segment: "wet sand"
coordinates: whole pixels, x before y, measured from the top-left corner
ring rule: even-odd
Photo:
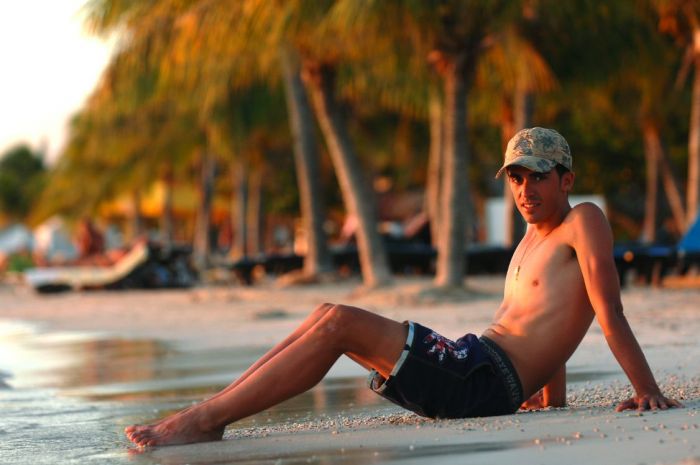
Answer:
[[[128,424],[156,418],[208,396],[237,376],[261,353],[295,327],[314,306],[325,301],[350,303],[399,320],[413,318],[453,338],[468,332],[482,332],[500,301],[501,277],[470,279],[473,296],[436,299],[420,291],[429,283],[424,280],[399,280],[393,288],[365,295],[353,295],[357,282],[279,290],[270,284],[250,289],[233,287],[161,292],[93,292],[39,296],[24,288],[0,286],[0,386],[0,400],[5,416],[0,422],[0,464],[12,449],[10,463],[54,463],[57,456],[65,463],[251,463],[400,463],[549,463],[700,463],[700,305],[700,289],[628,289],[622,294],[626,312],[660,383],[669,394],[682,399],[687,408],[663,412],[613,412],[614,403],[632,393],[627,380],[613,359],[596,322],[567,366],[569,408],[470,420],[432,421],[404,412],[364,388],[364,370],[342,359],[319,387],[272,410],[230,426],[221,442],[136,451],[119,432]]]

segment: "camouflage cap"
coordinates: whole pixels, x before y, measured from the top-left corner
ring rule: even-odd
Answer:
[[[495,176],[500,177],[507,166],[519,165],[537,172],[550,172],[558,163],[572,171],[572,158],[569,146],[565,139],[555,130],[537,127],[520,130],[509,142],[505,154],[504,163]]]

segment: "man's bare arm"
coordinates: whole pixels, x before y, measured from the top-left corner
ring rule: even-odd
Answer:
[[[555,374],[552,378],[543,388],[543,402],[545,406],[560,407],[566,407],[566,368],[564,364],[562,366]]]
[[[573,246],[576,252],[588,295],[597,319],[613,354],[635,389],[636,396],[618,405],[617,410],[633,408],[642,410],[680,406],[678,402],[662,395],[640,347],[623,313],[618,277],[615,267],[612,250],[613,242],[611,230],[602,212],[591,204],[578,207],[573,218],[574,233]]]
[[[566,407],[566,371],[565,366],[562,366],[547,383],[542,389],[538,391],[521,405],[521,408],[527,410],[534,410],[549,407]]]

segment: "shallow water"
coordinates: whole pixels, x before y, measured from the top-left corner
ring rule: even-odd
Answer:
[[[283,454],[257,450],[251,455],[241,452],[231,456],[230,444],[168,448],[135,453],[122,433],[124,426],[160,418],[213,394],[234,379],[263,353],[266,348],[229,348],[205,349],[173,345],[153,340],[117,338],[97,333],[48,332],[24,322],[0,322],[0,464],[120,464],[124,463],[215,464],[233,463],[258,464],[345,463],[351,464],[408,463],[439,457],[450,463],[450,456],[461,462],[468,454],[495,452],[525,446],[518,442],[480,442],[435,446],[365,448],[348,446],[346,450],[325,449],[323,442],[313,446],[313,452],[290,452]],[[330,418],[397,412],[397,408],[366,388],[364,377],[348,376],[354,372],[340,369],[331,372],[331,376],[314,389],[269,410],[238,422],[226,432],[227,437],[237,437],[237,431]],[[579,370],[568,372],[569,383],[584,382],[609,377],[611,372]]]
[[[179,347],[152,340],[113,338],[103,334],[45,332],[40,328],[17,322],[0,322],[0,463],[24,464],[89,463],[134,463],[122,431],[126,425],[145,422],[168,414],[209,396],[228,384],[263,353],[264,349],[195,349]],[[386,402],[365,388],[363,377],[331,377],[309,392],[262,413],[238,422],[236,428],[308,420],[316,415],[359,414],[376,404]],[[149,463],[148,454],[141,454],[138,463]]]

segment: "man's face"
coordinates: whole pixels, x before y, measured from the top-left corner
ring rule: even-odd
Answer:
[[[546,221],[559,211],[566,203],[568,191],[571,189],[573,181],[573,173],[565,173],[561,178],[555,169],[545,173],[539,173],[518,165],[514,165],[507,168],[507,175],[516,206],[527,223],[534,224]]]

